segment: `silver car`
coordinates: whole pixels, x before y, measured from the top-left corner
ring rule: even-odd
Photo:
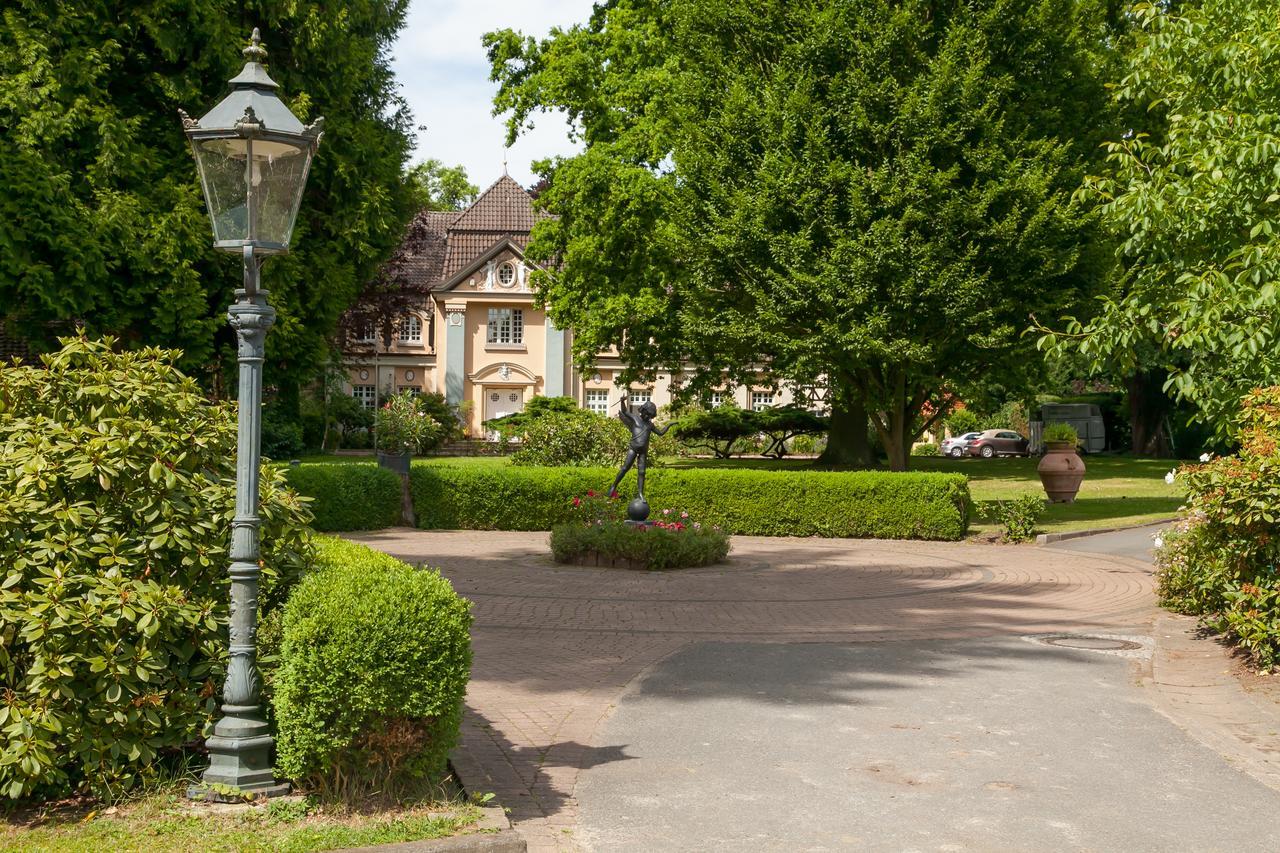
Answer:
[[[965,456],[968,443],[979,437],[983,433],[976,431],[944,439],[940,446],[940,451],[942,455],[954,458],[961,458]]]

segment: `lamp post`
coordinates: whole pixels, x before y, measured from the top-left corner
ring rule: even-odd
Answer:
[[[230,81],[231,92],[198,121],[179,111],[195,157],[213,230],[215,247],[242,255],[244,282],[227,314],[238,342],[239,392],[235,515],[232,522],[230,554],[231,591],[228,669],[222,695],[221,716],[207,742],[211,763],[189,795],[202,798],[216,785],[267,796],[285,793],[289,787],[275,782],[271,758],[273,742],[261,712],[256,646],[259,551],[258,519],[262,377],[265,337],[276,316],[259,284],[261,264],[268,255],[287,252],[311,160],[321,139],[322,118],[305,127],[274,94],[277,87],[262,64],[267,55],[255,28],[242,71]]]

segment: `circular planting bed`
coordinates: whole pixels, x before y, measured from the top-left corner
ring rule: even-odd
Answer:
[[[708,527],[690,519],[688,513],[663,509],[655,520],[640,523],[621,521],[618,499],[588,493],[587,498],[573,498],[573,505],[579,520],[554,527],[551,532],[551,551],[556,562],[578,565],[651,571],[700,567],[724,561],[729,551],[729,538],[717,527]]]

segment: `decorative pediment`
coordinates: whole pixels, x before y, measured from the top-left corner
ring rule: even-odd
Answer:
[[[507,292],[529,294],[528,281],[529,266],[524,259],[524,250],[519,244],[508,236],[498,240],[442,284],[439,290],[448,291],[460,291],[463,284],[474,278],[480,279],[476,284],[476,291]],[[504,264],[510,264],[510,271],[503,271]]]
[[[510,362],[498,362],[481,368],[467,377],[472,383],[483,384],[533,385],[541,381],[541,377],[534,374],[526,368],[518,364]]]

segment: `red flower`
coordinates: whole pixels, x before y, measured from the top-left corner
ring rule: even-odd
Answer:
[[[585,494],[589,497],[594,497],[596,496],[594,491],[589,489]]]
[[[579,498],[575,496],[573,499],[573,505],[575,508],[579,506],[581,502]]]

